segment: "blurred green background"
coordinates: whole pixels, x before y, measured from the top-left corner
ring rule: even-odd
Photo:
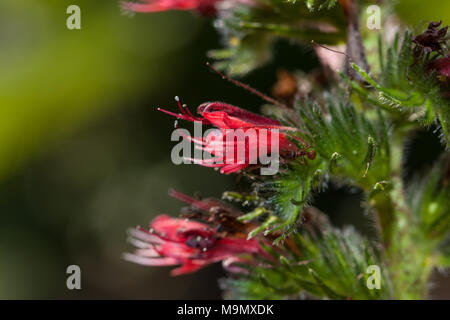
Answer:
[[[197,192],[203,196],[217,196],[235,186],[235,177],[220,175],[212,170],[196,166],[175,166],[170,161],[173,119],[155,110],[160,106],[175,110],[173,97],[177,95],[194,110],[202,102],[218,99],[256,111],[261,101],[215,76],[204,66],[207,50],[220,47],[220,38],[212,26],[212,21],[184,12],[171,12],[130,17],[121,13],[118,0],[1,0],[0,5],[0,298],[5,299],[111,299],[220,298],[217,278],[223,275],[220,266],[212,266],[196,274],[173,278],[169,277],[169,268],[147,268],[122,261],[121,254],[132,249],[126,242],[126,228],[147,224],[156,214],[165,213],[176,215],[182,205],[166,196],[170,187],[189,194]],[[311,51],[280,40],[272,63],[246,77],[244,81],[265,92],[269,92],[278,67],[308,71],[317,66],[317,60]],[[324,210],[333,209],[332,218],[337,225],[354,221],[362,231],[370,232],[369,223],[359,206],[360,192],[349,188],[332,187],[325,193],[317,197],[317,205]],[[66,285],[66,267],[73,264],[80,265],[82,274],[82,290],[67,290]],[[74,3],[81,7],[81,30],[67,30],[66,25],[66,7]],[[417,5],[404,10],[406,19],[414,23],[422,1],[405,1]],[[443,278],[437,276],[436,297],[449,297]],[[449,14],[450,10],[442,10],[443,1],[427,1],[426,6],[434,8],[433,12]]]

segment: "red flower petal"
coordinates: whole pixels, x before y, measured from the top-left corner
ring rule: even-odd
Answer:
[[[440,75],[450,78],[450,55],[445,56],[445,57],[431,61],[428,66],[429,70],[434,70]]]
[[[189,220],[172,218],[167,215],[161,215],[156,217],[151,224],[151,228],[154,230],[155,234],[165,240],[174,241],[182,241],[180,242],[186,241],[185,232],[193,230],[205,230],[210,228],[207,225],[197,222]]]
[[[205,119],[209,120],[214,126],[221,128],[229,128],[233,129],[250,127],[267,125],[272,126],[279,126],[280,124],[277,120],[271,119],[234,106],[220,102],[213,102],[209,103],[204,103],[198,107],[197,112],[202,115]]]
[[[127,2],[122,2],[122,7],[126,10],[137,12],[148,12],[146,13],[155,12],[165,11],[172,10],[196,10],[202,14],[207,15],[214,15],[216,12],[215,5],[220,0],[143,0],[139,3]]]

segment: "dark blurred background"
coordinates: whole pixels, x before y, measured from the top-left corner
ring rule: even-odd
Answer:
[[[185,193],[219,197],[223,191],[234,188],[236,176],[223,176],[212,170],[192,165],[176,166],[170,160],[173,119],[157,111],[157,107],[175,110],[174,96],[178,95],[193,111],[203,101],[220,100],[256,111],[261,104],[259,99],[221,79],[205,68],[207,50],[221,47],[220,38],[212,26],[212,21],[184,12],[171,12],[130,17],[122,14],[117,0],[82,1],[78,0],[1,0],[0,5],[0,299],[124,299],[221,298],[216,279],[223,276],[220,265],[211,266],[195,274],[172,278],[168,268],[152,268],[135,265],[121,259],[121,254],[132,249],[126,242],[126,230],[137,225],[145,225],[158,214],[167,213],[176,216],[182,204],[168,197],[167,190],[173,188]],[[267,93],[275,81],[278,67],[308,71],[317,67],[317,59],[309,48],[279,41],[273,61],[242,80]],[[370,222],[360,207],[361,193],[353,188],[330,186],[329,190],[315,198],[316,206],[329,213],[336,225],[355,223],[361,231],[371,235]],[[81,30],[67,30],[66,25],[66,9],[71,3],[81,6]],[[68,290],[66,286],[66,267],[73,264],[81,266],[81,290]],[[437,275],[433,297],[450,298],[448,278]],[[436,137],[429,133],[416,133],[424,142],[417,145],[430,147]],[[434,158],[420,158],[424,152],[411,155],[421,167]],[[414,22],[416,9],[404,13]],[[429,155],[441,149],[438,143]]]

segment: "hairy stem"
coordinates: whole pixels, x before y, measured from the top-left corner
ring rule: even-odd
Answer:
[[[339,0],[339,4],[340,4],[346,18],[347,22],[347,53],[356,64],[362,68],[367,72],[370,72],[366,57],[359,28],[359,20],[358,9],[356,4],[354,0]],[[355,76],[355,73],[347,61],[347,74],[353,77]]]
[[[432,255],[437,243],[431,239],[427,238],[421,230],[418,222],[412,215],[404,200],[402,184],[398,181],[395,185],[391,193],[391,198],[395,199],[393,220],[391,227],[392,240],[389,247],[386,248],[385,257],[393,287],[393,298],[398,299],[422,299],[426,298],[427,292],[427,284],[432,271],[435,265]]]

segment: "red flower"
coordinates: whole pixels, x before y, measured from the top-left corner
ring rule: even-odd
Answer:
[[[142,0],[140,3],[126,2],[123,3],[123,9],[136,12],[155,12],[171,10],[196,10],[200,13],[206,15],[214,15],[216,11],[215,6],[217,2],[222,0]]]
[[[207,16],[213,16],[217,13],[216,5],[224,0],[140,0],[140,2],[123,2],[122,7],[126,10],[137,12],[156,12],[172,10],[195,10],[201,14]],[[227,6],[241,5],[256,6],[259,4],[253,0],[234,0],[232,1],[228,1]]]
[[[167,266],[182,265],[170,272],[174,276],[193,272],[214,262],[222,261],[225,268],[232,272],[243,272],[242,268],[236,267],[235,263],[249,261],[239,255],[246,254],[259,254],[267,257],[267,253],[262,250],[257,240],[253,239],[248,240],[244,237],[227,233],[220,233],[209,224],[184,219],[172,218],[166,215],[159,215],[150,225],[150,229],[146,230],[139,227],[131,231],[131,242],[138,248],[134,254],[126,254],[124,259],[140,264],[152,266]],[[217,208],[218,201],[214,202],[197,200],[176,192],[172,192],[173,196],[188,202],[198,209],[209,212],[212,208]]]
[[[444,76],[442,77],[450,78],[450,55],[446,55],[448,56],[431,61],[428,66],[429,70],[431,70],[436,71],[439,76]]]
[[[197,148],[206,151],[216,157],[207,160],[189,159],[200,165],[210,167],[219,167],[222,174],[234,173],[257,163],[261,152],[271,156],[280,155],[285,158],[291,158],[300,155],[307,155],[310,159],[314,159],[315,153],[302,151],[282,133],[277,131],[298,131],[296,128],[282,126],[278,121],[242,109],[222,102],[216,102],[204,103],[198,107],[197,112],[202,117],[194,117],[186,107],[182,105],[176,97],[181,114],[159,109],[163,112],[181,119],[196,122],[218,128],[209,133],[205,138],[186,137],[198,145]],[[309,147],[302,139],[296,138],[306,146]],[[237,134],[239,128],[241,135]],[[272,130],[277,130],[276,134]]]

